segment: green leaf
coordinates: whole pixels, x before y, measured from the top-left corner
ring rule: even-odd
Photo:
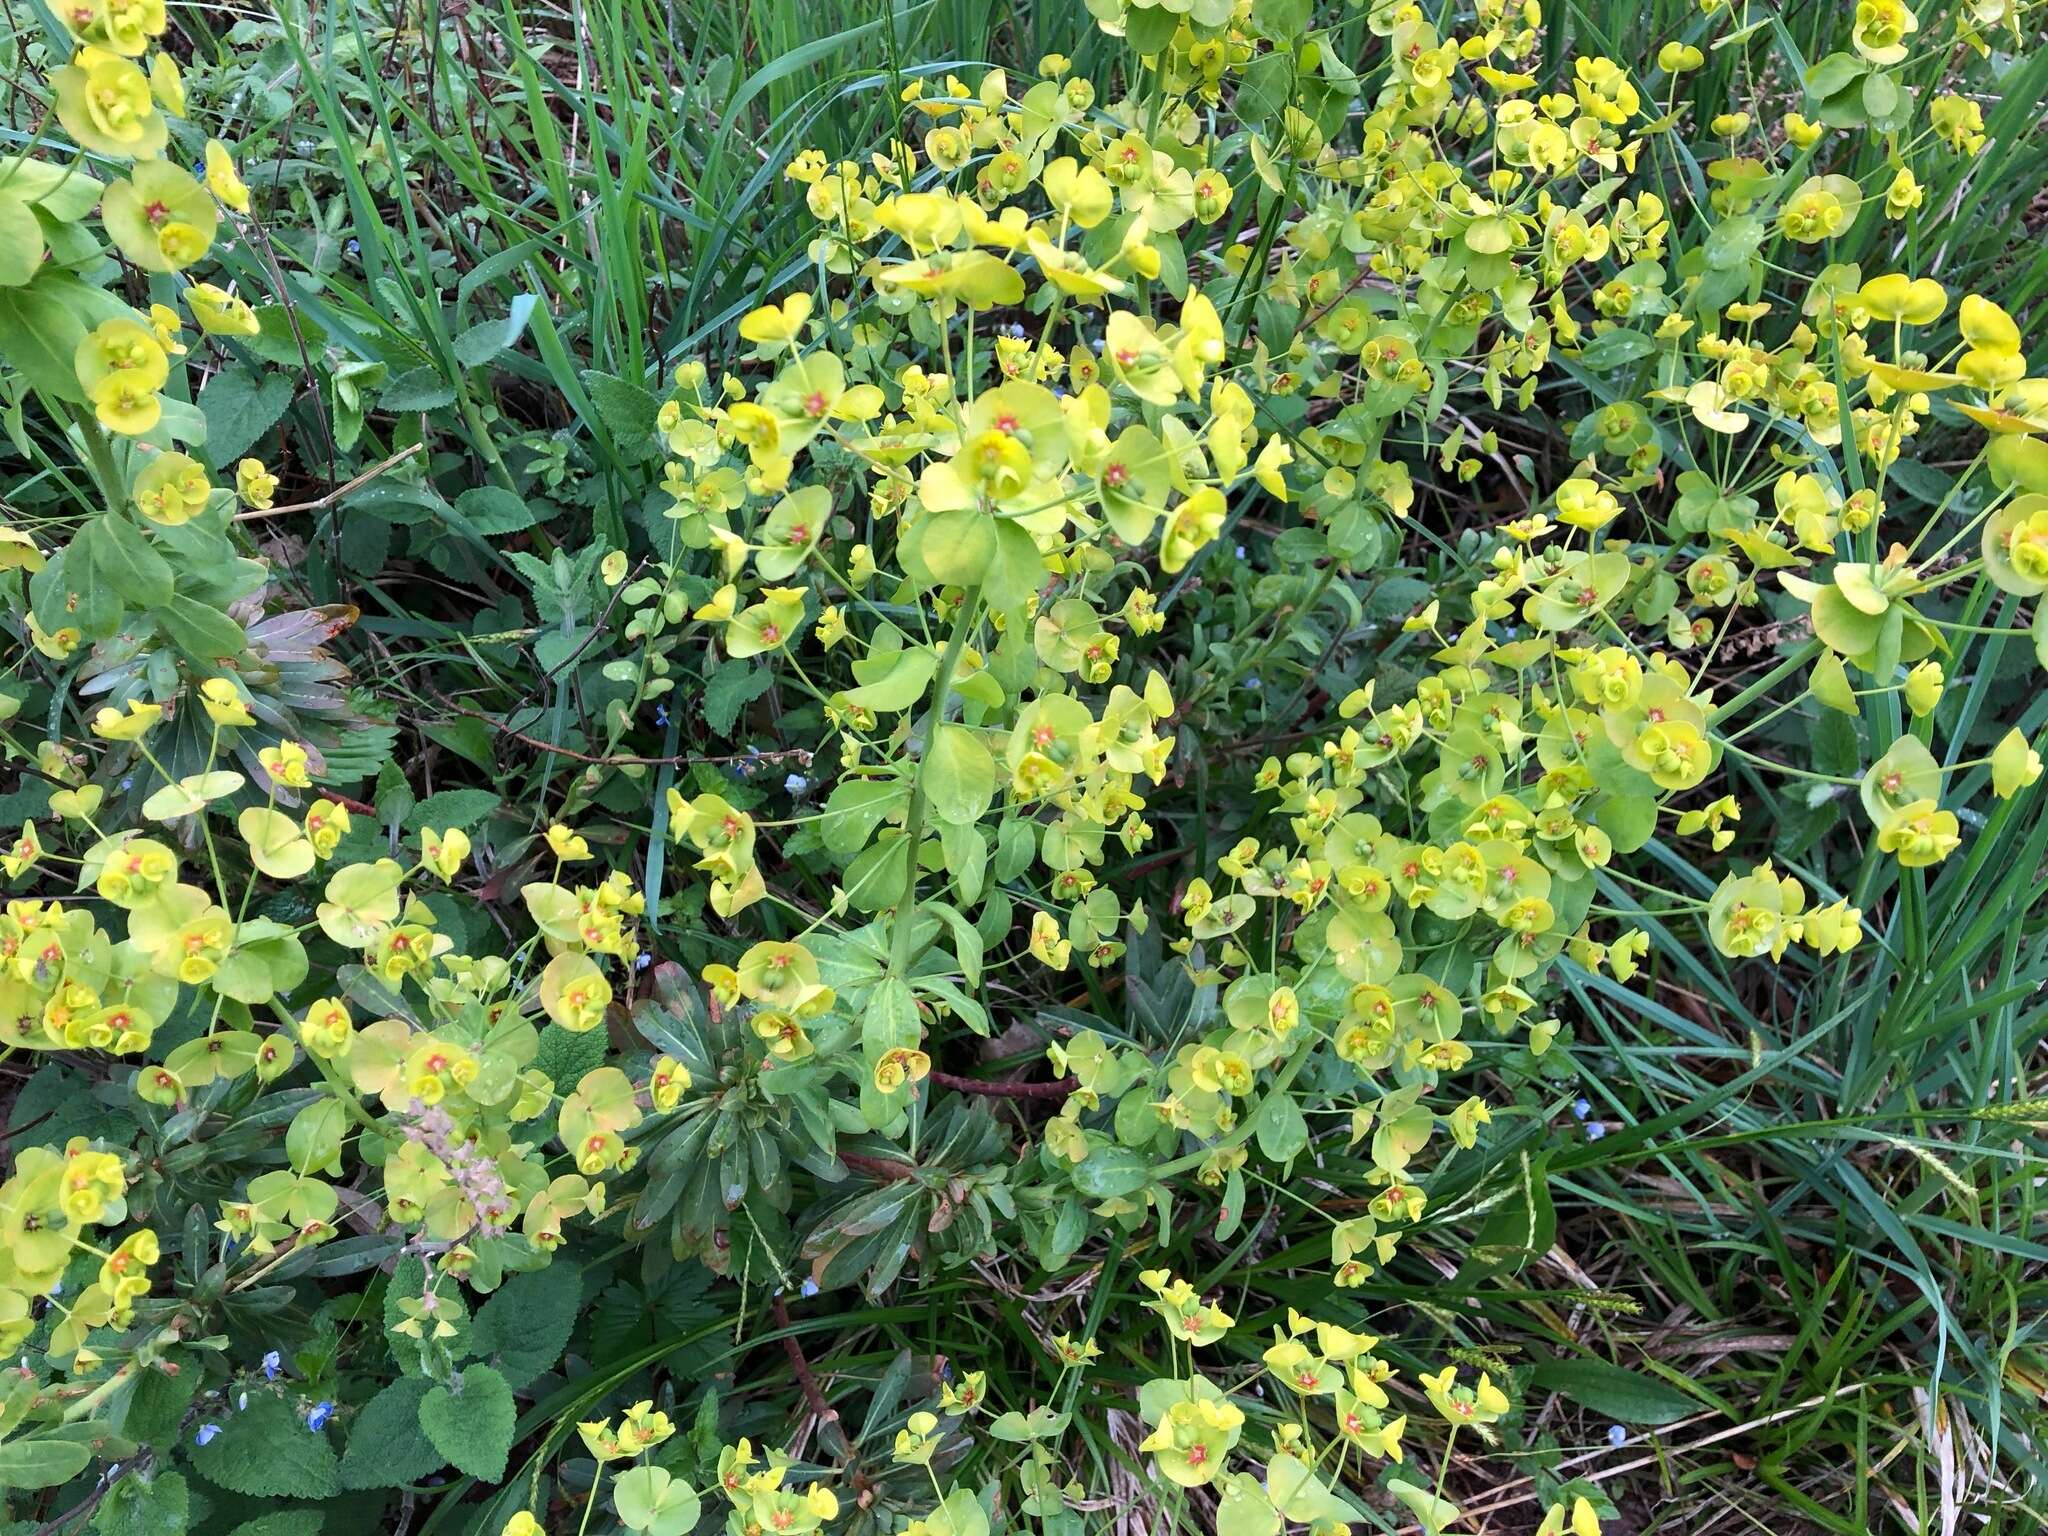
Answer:
[[[908,983],[900,977],[890,976],[878,983],[871,994],[862,1016],[862,1046],[869,1061],[878,1061],[887,1051],[916,1045],[919,1036],[918,1014],[915,1001]]]
[[[9,194],[39,208],[60,224],[82,220],[96,206],[105,187],[78,164],[59,164],[26,156],[0,158],[0,180]]]
[[[1628,329],[1616,329],[1593,337],[1583,348],[1579,360],[1584,367],[1595,372],[1611,371],[1650,354],[1655,346],[1653,340],[1640,332]]]
[[[423,1377],[405,1376],[389,1384],[365,1405],[354,1422],[339,1468],[341,1486],[350,1489],[397,1487],[417,1482],[445,1466],[447,1460],[432,1444],[421,1425],[420,1410],[431,1385]]]
[[[1280,116],[1290,100],[1294,81],[1294,61],[1291,52],[1275,50],[1257,55],[1245,68],[1235,97],[1237,114],[1242,121],[1253,126],[1260,126]]]
[[[1766,228],[1762,220],[1752,215],[1728,220],[1714,227],[1707,236],[1703,248],[1706,261],[1711,268],[1724,271],[1745,268],[1762,241]]]
[[[842,779],[828,797],[819,823],[820,833],[828,849],[843,857],[854,855],[868,846],[883,819],[907,800],[907,792],[899,780],[892,779]]]
[[[304,309],[290,308],[280,303],[251,303],[260,328],[257,334],[238,338],[239,344],[250,354],[281,367],[300,368],[319,355],[327,337],[325,329]]]
[[[178,1437],[186,1408],[197,1391],[199,1371],[182,1370],[174,1377],[158,1369],[142,1371],[124,1409],[113,1423],[123,1437],[147,1444],[168,1445]],[[63,1132],[45,1125],[38,1127],[39,1134],[50,1143],[61,1144],[66,1138]]]
[[[408,1318],[398,1305],[401,1300],[418,1301],[427,1285],[427,1271],[421,1258],[406,1255],[394,1267],[384,1297],[384,1319],[387,1341],[402,1370],[409,1375],[423,1375],[422,1342],[394,1330]],[[455,1335],[443,1341],[456,1359],[468,1354],[467,1339],[472,1323],[459,1287],[444,1283],[434,1291],[439,1305],[438,1318],[455,1328]]]
[[[470,1350],[496,1368],[514,1390],[522,1388],[560,1361],[579,1314],[583,1280],[577,1266],[560,1256],[545,1269],[514,1274],[479,1310],[471,1337]],[[562,1030],[570,1040],[597,1039],[601,1059],[604,1043],[601,1030],[578,1036]]]
[[[406,830],[432,829],[438,832],[453,829],[467,830],[480,824],[503,803],[500,794],[474,787],[437,792],[418,802],[404,820]]]
[[[1260,35],[1277,43],[1287,43],[1299,37],[1307,28],[1311,11],[1311,0],[1254,0],[1251,13],[1251,26]]]
[[[203,412],[195,404],[167,397],[160,397],[161,411],[159,430],[191,448],[202,448],[207,440],[207,424]]]
[[[467,1367],[451,1386],[435,1385],[427,1393],[420,1407],[420,1423],[431,1443],[457,1470],[490,1484],[502,1480],[518,1418],[512,1390],[503,1374],[491,1366],[479,1364]]]
[[[10,190],[0,190],[0,288],[15,288],[27,284],[42,264],[46,250],[40,227],[28,203]]]
[[[172,569],[136,526],[121,516],[101,515],[82,526],[74,537],[73,552],[82,541],[88,544],[94,577],[104,580],[133,607],[151,610],[169,601],[175,589]]]
[[[1044,563],[1032,535],[1013,520],[1003,519],[996,523],[997,551],[984,584],[983,594],[993,611],[1010,612],[1034,600],[1044,573]]]
[[[629,1529],[650,1536],[684,1536],[695,1528],[701,1513],[701,1502],[696,1492],[659,1466],[641,1465],[620,1474],[613,1488],[614,1506],[622,1523]]]
[[[341,1175],[339,1155],[343,1140],[349,1129],[346,1113],[340,1099],[322,1098],[313,1101],[298,1112],[288,1127],[285,1146],[290,1165],[301,1172],[318,1171],[335,1178]]]
[[[940,1505],[925,1517],[925,1523],[932,1536],[989,1536],[990,1524],[987,1513],[969,1489],[956,1486],[949,1491]]]
[[[93,1096],[92,1083],[82,1074],[52,1059],[47,1061],[22,1085],[8,1109],[5,1123],[9,1134],[18,1140],[32,1134],[37,1143],[60,1146],[73,1136],[82,1135],[125,1144],[137,1128],[127,1109],[102,1103]],[[161,1373],[147,1371],[138,1384],[136,1398],[142,1399],[145,1387],[156,1377],[171,1383],[183,1379],[189,1386],[190,1372],[179,1378],[161,1378]],[[123,1427],[122,1433],[130,1438],[147,1439],[152,1437]]]
[[[425,723],[419,728],[428,738],[488,772],[494,770],[493,733],[484,722],[468,717],[459,716],[443,722]]]
[[[1257,1114],[1253,1128],[1261,1153],[1275,1162],[1285,1162],[1300,1153],[1307,1145],[1308,1127],[1300,1109],[1291,1096],[1283,1093],[1268,1093]]]
[[[454,503],[456,510],[481,535],[501,535],[522,531],[540,520],[530,504],[510,491],[498,486],[478,486],[462,492]]]
[[[323,1432],[312,1430],[280,1397],[253,1397],[247,1410],[224,1416],[220,1434],[189,1452],[194,1468],[210,1482],[230,1491],[251,1496],[329,1497],[339,1490],[337,1459]]]
[[[103,1536],[184,1536],[190,1522],[190,1490],[185,1478],[176,1471],[161,1471],[150,1479],[134,1473],[115,1483],[93,1516],[93,1528]]]
[[[883,712],[899,712],[910,708],[922,699],[938,665],[936,656],[927,648],[898,650],[893,656],[876,657],[852,664],[855,677],[872,679],[837,695],[843,704]]]
[[[289,377],[281,372],[259,372],[237,364],[216,375],[202,391],[197,404],[206,417],[208,458],[217,471],[237,461],[277,422],[292,400],[293,386]]]
[[[1890,77],[1881,73],[1872,73],[1864,78],[1861,96],[1864,111],[1874,126],[1882,131],[1895,131],[1905,124],[1900,110],[1903,103],[1902,93]]]
[[[660,403],[653,393],[641,385],[594,370],[584,370],[580,377],[608,433],[621,448],[646,444],[653,434]]]
[[[0,1488],[31,1489],[54,1486],[65,1482],[84,1469],[91,1459],[90,1446],[78,1441],[60,1438],[14,1440],[0,1445]]]
[[[464,368],[475,368],[484,365],[516,344],[524,333],[528,319],[535,305],[534,295],[521,294],[513,297],[507,317],[481,322],[455,337],[452,347],[457,360]]]
[[[995,760],[979,733],[958,724],[940,724],[927,748],[923,769],[927,797],[937,817],[950,824],[964,826],[977,822],[993,801],[997,778]]]
[[[723,739],[730,738],[740,710],[769,690],[775,680],[773,670],[750,659],[729,659],[720,663],[708,676],[701,704],[702,713],[714,736]]]
[[[982,832],[972,825],[942,824],[938,830],[946,869],[959,902],[963,908],[972,908],[983,894],[988,858],[988,844]]]
[[[558,1092],[566,1094],[589,1072],[602,1065],[606,1052],[606,1039],[604,1030],[570,1031],[550,1022],[541,1032],[534,1066],[547,1074]]]
[[[452,507],[429,486],[408,484],[400,481],[383,480],[373,482],[345,495],[341,504],[347,511],[367,513],[387,524],[405,526],[437,523],[448,518]],[[344,532],[351,524],[367,520],[363,518],[342,519]]]
[[[324,1524],[324,1514],[321,1510],[301,1508],[274,1512],[244,1523],[234,1528],[229,1536],[319,1536]]]
[[[1824,99],[1836,96],[1870,71],[1869,64],[1852,54],[1838,52],[1823,58],[1807,71],[1804,81],[1805,88],[1816,99]]]
[[[1702,1409],[1702,1404],[1670,1384],[1620,1366],[1593,1360],[1552,1360],[1535,1366],[1530,1384],[1537,1389],[1556,1392],[1609,1420],[1625,1424],[1660,1425],[1672,1423]]]
[[[80,403],[86,398],[77,381],[73,358],[89,327],[51,287],[44,272],[40,280],[25,287],[0,289],[0,360],[24,375],[38,390],[56,399]]]
[[[916,560],[936,583],[963,586],[980,585],[998,549],[998,536],[988,516],[974,507],[945,510],[918,524],[907,542],[914,544]]]
[[[1385,1486],[1414,1516],[1429,1536],[1434,1536],[1462,1518],[1458,1507],[1434,1493],[1430,1488],[1390,1478]]]
[[[1140,57],[1158,54],[1170,42],[1182,19],[1181,14],[1165,4],[1151,5],[1131,5],[1124,8],[1123,17],[1126,39],[1132,51]]]
[[[245,633],[242,626],[219,609],[182,595],[173,595],[170,600],[154,611],[160,626],[177,647],[196,663],[212,672],[217,672],[222,664],[240,658],[245,648]]]
[[[436,367],[423,366],[408,370],[389,380],[379,392],[378,404],[380,409],[392,412],[419,412],[440,409],[453,404],[456,392]]]
[[[253,1005],[295,989],[308,973],[309,963],[302,944],[289,929],[268,919],[250,919],[238,926],[235,947],[210,980],[214,990],[227,998]]]
[[[1631,852],[1644,845],[1654,833],[1658,805],[1648,794],[1608,793],[1597,802],[1590,819],[1608,834],[1617,852]]]
[[[1084,1161],[1074,1168],[1071,1176],[1075,1185],[1083,1194],[1096,1199],[1105,1199],[1131,1195],[1144,1188],[1151,1178],[1151,1165],[1148,1159],[1132,1149],[1112,1144],[1092,1147]]]
[[[1278,1536],[1282,1518],[1256,1477],[1248,1473],[1228,1473],[1221,1481],[1222,1493],[1217,1507],[1216,1524],[1217,1536]]]

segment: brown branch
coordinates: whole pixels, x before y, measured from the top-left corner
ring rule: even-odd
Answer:
[[[54,1536],[69,1529],[90,1515],[120,1481],[150,1459],[150,1452],[144,1451],[136,1461],[122,1467],[102,1479],[84,1500],[39,1526],[32,1536]]]
[[[932,1082],[959,1092],[980,1096],[1015,1099],[1065,1100],[1079,1085],[1073,1078],[1063,1078],[1055,1082],[1043,1083],[1001,1080],[997,1081],[975,1079],[933,1070],[928,1075]]]
[[[771,1314],[778,1328],[783,1330],[782,1344],[801,1390],[812,1412],[821,1425],[837,1425],[839,1416],[825,1399],[794,1332],[789,1312],[781,1296],[776,1294],[770,1301]]]

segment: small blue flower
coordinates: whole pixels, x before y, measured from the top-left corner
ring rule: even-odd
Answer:
[[[248,1404],[248,1395],[246,1390],[238,1394],[236,1405],[237,1411],[246,1411]]]
[[[323,1400],[308,1412],[306,1419],[307,1428],[311,1431],[317,1432],[323,1429],[333,1416],[334,1405],[331,1401]]]
[[[278,1351],[274,1350],[268,1352],[262,1357],[261,1366],[267,1380],[275,1380],[280,1372],[281,1359]]]
[[[669,722],[669,713],[664,705],[657,705],[655,709],[655,721],[658,727],[666,727]]]
[[[356,239],[351,238],[345,244],[345,250],[347,255],[354,257],[360,254],[360,242]]]
[[[1628,1437],[1626,1429],[1618,1423],[1610,1426],[1606,1436],[1611,1447],[1619,1448],[1626,1444]]]
[[[805,1277],[800,1286],[800,1294],[804,1297],[811,1297],[817,1295],[820,1290],[819,1284],[814,1278]]]
[[[54,1297],[62,1295],[64,1287],[61,1279],[50,1286],[50,1295]]]
[[[198,1445],[203,1446],[210,1444],[222,1431],[221,1426],[209,1422],[201,1425],[195,1433],[195,1440]]]
[[[1588,1141],[1596,1141],[1603,1138],[1608,1131],[1603,1123],[1596,1121],[1591,1121],[1586,1124],[1585,1130]]]
[[[1588,1100],[1582,1097],[1575,1100],[1571,1108],[1571,1112],[1576,1119],[1583,1121],[1587,1119],[1591,1112],[1591,1106]]]
[[[645,971],[652,963],[652,953],[642,952],[636,957],[635,966],[636,971]]]
[[[793,773],[785,777],[784,790],[793,795],[801,795],[809,789],[809,781],[804,775]]]

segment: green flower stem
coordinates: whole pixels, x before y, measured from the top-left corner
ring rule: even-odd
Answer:
[[[364,1108],[352,1086],[341,1078],[330,1062],[307,1046],[302,1026],[283,1008],[273,1004],[272,1010],[287,1036],[294,1040],[303,1056],[311,1061],[329,1089],[342,1106],[346,1115],[363,1129],[372,1132],[380,1130],[377,1121]]]
[[[1818,639],[1810,639],[1754,682],[1730,699],[1712,710],[1707,717],[1710,726],[1736,713],[1752,701],[1770,691],[1779,681],[1806,666],[1822,647]]]
[[[1765,757],[1736,746],[1725,738],[1721,743],[1723,751],[1784,776],[1810,781],[1854,787],[1862,782],[1861,778],[1828,774],[1803,769]]]
[[[925,747],[916,772],[904,827],[906,848],[904,886],[893,929],[890,975],[907,978],[910,963],[918,880],[918,856],[928,801],[926,777],[929,767],[932,743],[944,718],[945,704],[967,640],[979,621],[981,592],[978,586],[965,591],[935,677],[925,724]]]
[[[578,1529],[578,1536],[583,1536],[587,1531],[603,1480],[605,1467],[601,1460],[597,1465],[592,1487]]]
[[[117,511],[125,501],[125,488],[115,467],[109,436],[90,413],[81,412],[71,419],[86,450],[89,468],[98,484],[106,510],[111,513]]]
[[[1306,1045],[1289,1058],[1256,1108],[1245,1114],[1234,1129],[1217,1141],[1156,1167],[1152,1174],[1154,1181],[1163,1181],[1200,1164],[1217,1153],[1239,1145],[1249,1139],[1261,1112],[1267,1103],[1285,1094],[1313,1051],[1312,1045]]]

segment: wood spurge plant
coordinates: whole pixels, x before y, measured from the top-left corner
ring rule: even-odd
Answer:
[[[1769,8],[1749,1],[1039,0],[1034,5],[278,6],[29,0],[9,38],[0,184],[0,739],[10,766],[1,940],[0,1533],[875,1536],[1704,1531],[1700,1492],[1767,1531],[1945,1530],[2041,1507],[2048,1387],[2040,1312],[2048,691],[2048,385],[2027,359],[2048,286],[2039,0]]]

